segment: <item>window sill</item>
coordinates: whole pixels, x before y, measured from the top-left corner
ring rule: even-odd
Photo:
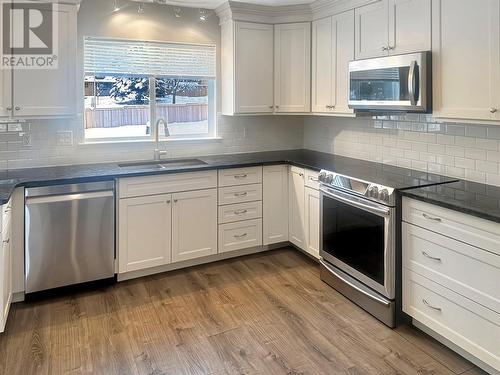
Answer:
[[[112,145],[117,144],[121,145],[126,144],[152,144],[156,141],[152,139],[145,139],[143,140],[139,139],[133,140],[129,139],[123,140],[115,139],[111,140],[91,140],[84,141],[78,144],[78,146],[84,146],[107,145]],[[218,142],[222,140],[222,137],[208,137],[204,138],[178,138],[164,139],[160,139],[159,143],[193,143],[214,142]]]

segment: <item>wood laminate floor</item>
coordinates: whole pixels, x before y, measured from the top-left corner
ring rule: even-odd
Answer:
[[[223,374],[457,374],[472,375],[482,373],[456,354],[411,327],[403,327],[393,330],[387,328],[320,280],[318,266],[296,250],[284,249],[157,275],[121,283],[95,291],[33,303],[14,304],[6,332],[0,336],[0,374],[10,374]]]

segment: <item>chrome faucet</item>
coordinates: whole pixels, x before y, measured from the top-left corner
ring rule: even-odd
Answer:
[[[157,161],[161,160],[161,156],[167,154],[167,150],[160,150],[159,147],[159,127],[162,123],[165,130],[165,136],[168,137],[169,135],[168,127],[166,122],[164,118],[160,118],[156,121],[154,130],[155,132],[155,143],[154,156],[154,160]]]

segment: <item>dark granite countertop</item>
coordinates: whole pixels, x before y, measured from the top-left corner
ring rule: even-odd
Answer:
[[[135,167],[121,168],[116,162],[112,163],[87,164],[64,166],[45,167],[28,169],[9,170],[0,172],[0,205],[7,202],[15,188],[19,186],[31,187],[48,185],[108,180],[116,178],[216,169],[285,163],[316,170],[325,169],[391,187],[401,190],[421,186],[427,186],[435,184],[456,181],[447,177],[376,163],[308,150],[287,150],[281,151],[217,155],[198,157],[207,164],[187,167],[175,167],[159,170],[149,170],[139,166]]]
[[[405,190],[401,192],[402,195],[450,209],[500,223],[500,187],[499,187],[461,180],[456,182],[440,185]]]

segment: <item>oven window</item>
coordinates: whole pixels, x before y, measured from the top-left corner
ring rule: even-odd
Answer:
[[[383,218],[355,207],[339,202],[324,195],[323,202],[323,250],[339,260],[355,269],[380,284],[384,286],[384,232],[385,222]]]
[[[409,71],[410,67],[399,67],[362,71],[350,72],[350,99],[358,101],[409,101],[408,81]]]

